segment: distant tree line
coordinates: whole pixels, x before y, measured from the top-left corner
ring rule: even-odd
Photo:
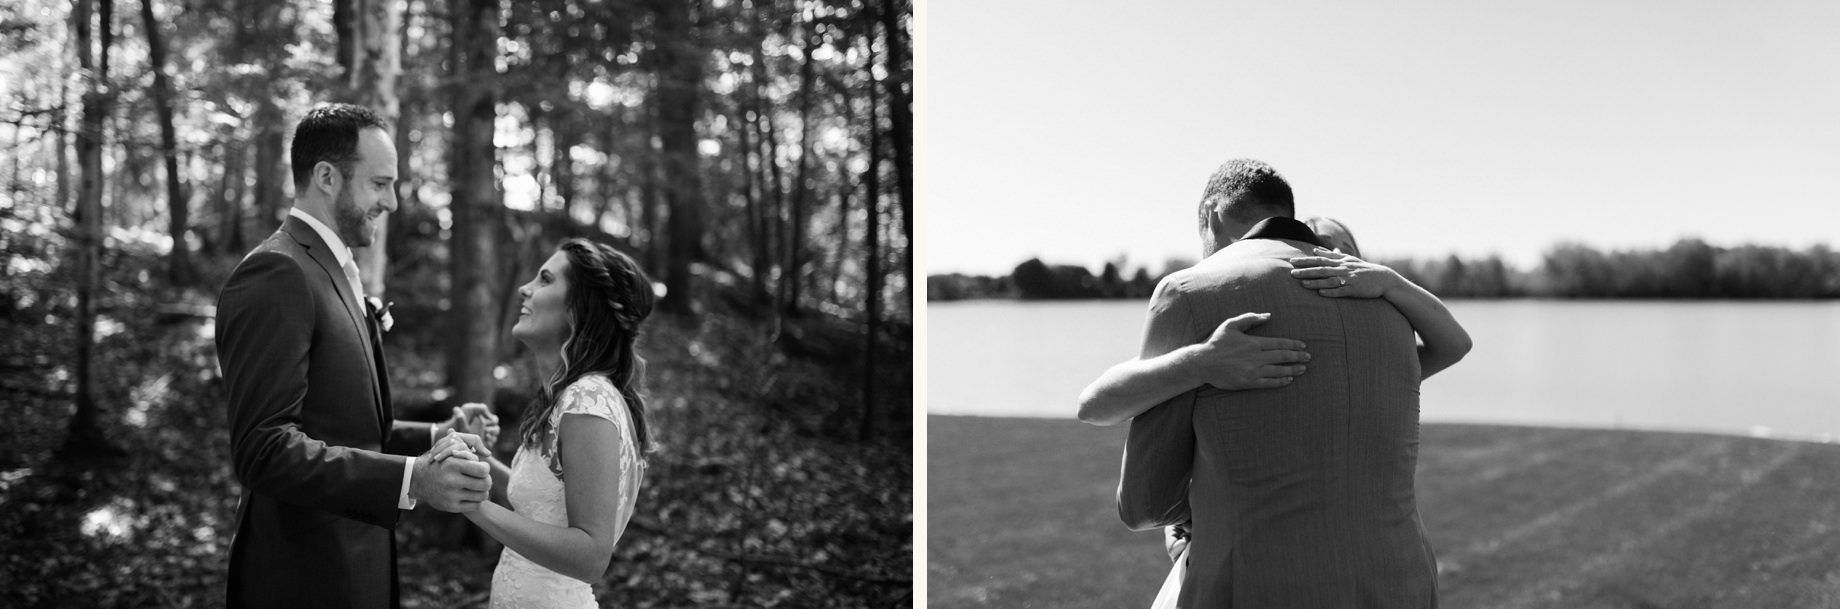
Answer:
[[[1499,256],[1466,259],[1453,255],[1438,259],[1376,259],[1412,281],[1445,298],[1530,298],[1731,299],[1840,299],[1840,254],[1822,243],[1802,250],[1773,246],[1716,247],[1698,239],[1683,239],[1664,249],[1602,251],[1584,244],[1562,243],[1548,250],[1537,268],[1523,271],[1505,263]],[[1049,264],[1030,258],[1005,276],[929,275],[928,300],[941,301],[988,298],[1036,300],[1067,299],[1147,298],[1161,278],[1193,263],[1172,260],[1156,275],[1141,266],[1127,278],[1116,262],[1108,262],[1097,276],[1083,266]]]

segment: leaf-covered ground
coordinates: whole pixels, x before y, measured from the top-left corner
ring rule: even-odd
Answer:
[[[1840,487],[1832,473],[1840,470],[1840,445],[1699,434],[1464,425],[1424,425],[1418,483],[1421,515],[1439,562],[1441,603],[1447,607],[1568,608],[1733,607],[1812,608],[1840,607]],[[1128,532],[1117,520],[1113,502],[1125,429],[1092,427],[1075,421],[929,416],[928,602],[931,607],[1148,607],[1170,567],[1158,534]]]
[[[650,410],[657,442],[636,514],[597,593],[606,607],[828,607],[911,606],[912,473],[908,331],[883,339],[874,430],[866,441],[858,438],[863,377],[861,331],[831,332],[850,340],[816,341],[818,348],[774,337],[770,323],[710,312],[699,319],[656,317],[644,344],[650,363]],[[226,418],[208,319],[189,316],[172,302],[211,303],[213,293],[161,289],[153,256],[115,254],[109,261],[108,284],[99,305],[98,387],[107,437],[126,453],[120,458],[77,459],[58,456],[70,416],[74,333],[67,279],[51,264],[32,264],[31,242],[12,241],[6,285],[0,293],[0,396],[6,421],[0,434],[0,607],[221,607],[227,549],[239,487],[231,475]],[[484,607],[498,549],[459,517],[417,509],[398,528],[405,607]],[[415,321],[399,319],[390,354],[401,418],[434,418],[441,408],[420,402],[440,395],[426,380],[439,378],[439,351],[426,345],[440,327],[431,319],[416,337]],[[510,418],[530,394],[511,373],[497,402]],[[785,335],[834,327],[839,324],[813,320],[786,325]],[[517,434],[508,433],[500,450],[514,450]]]

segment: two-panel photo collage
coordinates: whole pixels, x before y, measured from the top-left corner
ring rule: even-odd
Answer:
[[[1840,87],[1840,4],[1811,0],[1586,3],[918,0],[20,0],[0,9],[0,403],[0,608],[84,608],[1795,609],[1840,608]]]

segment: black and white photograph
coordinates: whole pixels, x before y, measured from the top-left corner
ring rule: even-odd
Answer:
[[[0,10],[0,391],[0,607],[492,607],[915,607],[914,411],[914,8],[911,0],[26,0]]]
[[[1814,1],[1718,2],[1029,2],[930,2],[924,21],[924,131],[927,600],[931,608],[1617,608],[1840,607],[1840,280],[1840,78],[1839,7]]]

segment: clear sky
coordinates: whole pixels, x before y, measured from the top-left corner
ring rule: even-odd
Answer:
[[[1350,225],[1369,257],[1499,254],[1528,269],[1551,244],[1570,240],[1604,248],[1657,247],[1691,235],[1719,245],[1840,246],[1840,1],[1701,2],[1673,0],[1505,2],[930,0],[925,5],[922,89],[926,272],[1005,273],[1027,258],[1095,266],[1124,255],[1132,266],[1200,254],[1193,212],[1209,174],[1225,159],[1248,156],[1270,162],[1292,182],[1300,215],[1330,215]]]

